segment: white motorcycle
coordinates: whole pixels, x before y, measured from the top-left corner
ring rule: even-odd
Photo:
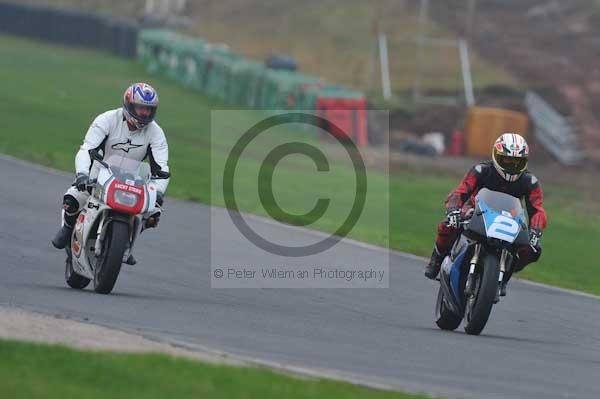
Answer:
[[[157,192],[155,184],[152,180],[170,178],[169,172],[160,171],[153,177],[147,163],[134,160],[117,155],[113,155],[104,161],[98,152],[90,151],[94,164],[92,170],[98,171],[96,179],[92,179],[88,185],[91,195],[78,217],[72,233],[70,245],[66,247],[67,257],[65,271],[65,278],[68,285],[76,289],[83,289],[93,280],[94,291],[98,293],[109,294],[113,289],[121,269],[121,264],[126,261],[147,220],[163,210],[156,204]]]

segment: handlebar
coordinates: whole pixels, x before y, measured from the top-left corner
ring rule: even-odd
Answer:
[[[459,223],[461,228],[463,228],[469,225],[470,221],[470,217],[469,219],[459,221],[461,222]],[[446,227],[449,227],[448,223],[446,221]]]
[[[170,172],[167,172],[160,170],[158,171],[157,171],[155,175],[152,175],[152,178],[155,179],[169,179],[171,175]]]

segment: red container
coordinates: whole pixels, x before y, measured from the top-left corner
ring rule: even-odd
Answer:
[[[451,139],[449,145],[447,149],[447,154],[453,156],[461,156],[464,154],[465,140],[464,133],[456,129],[451,135]]]
[[[363,98],[354,99],[342,98],[327,98],[319,97],[317,100],[317,109],[321,117],[327,119],[330,132],[336,137],[341,138],[348,138],[356,142],[358,146],[368,146],[368,140],[367,133],[366,100]]]

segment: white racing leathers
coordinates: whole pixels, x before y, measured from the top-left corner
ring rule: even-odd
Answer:
[[[158,124],[154,122],[139,130],[130,131],[124,117],[122,107],[101,114],[97,116],[86,133],[84,140],[76,156],[75,161],[76,172],[86,174],[93,178],[97,176],[99,170],[90,169],[92,162],[88,151],[96,149],[102,153],[105,159],[115,154],[139,161],[148,159],[153,174],[159,170],[168,172],[168,145],[164,132]],[[71,186],[64,195],[72,195],[78,201],[78,210],[69,215],[77,214],[85,204],[89,196],[87,191],[82,192]],[[169,183],[169,179],[158,179],[153,182],[157,190],[164,193]]]

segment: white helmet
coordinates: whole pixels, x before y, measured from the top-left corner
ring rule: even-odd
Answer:
[[[523,173],[526,169],[528,164],[529,146],[523,137],[515,133],[503,133],[496,141],[492,150],[492,157],[494,165],[499,174],[506,180],[512,182],[516,181]]]

